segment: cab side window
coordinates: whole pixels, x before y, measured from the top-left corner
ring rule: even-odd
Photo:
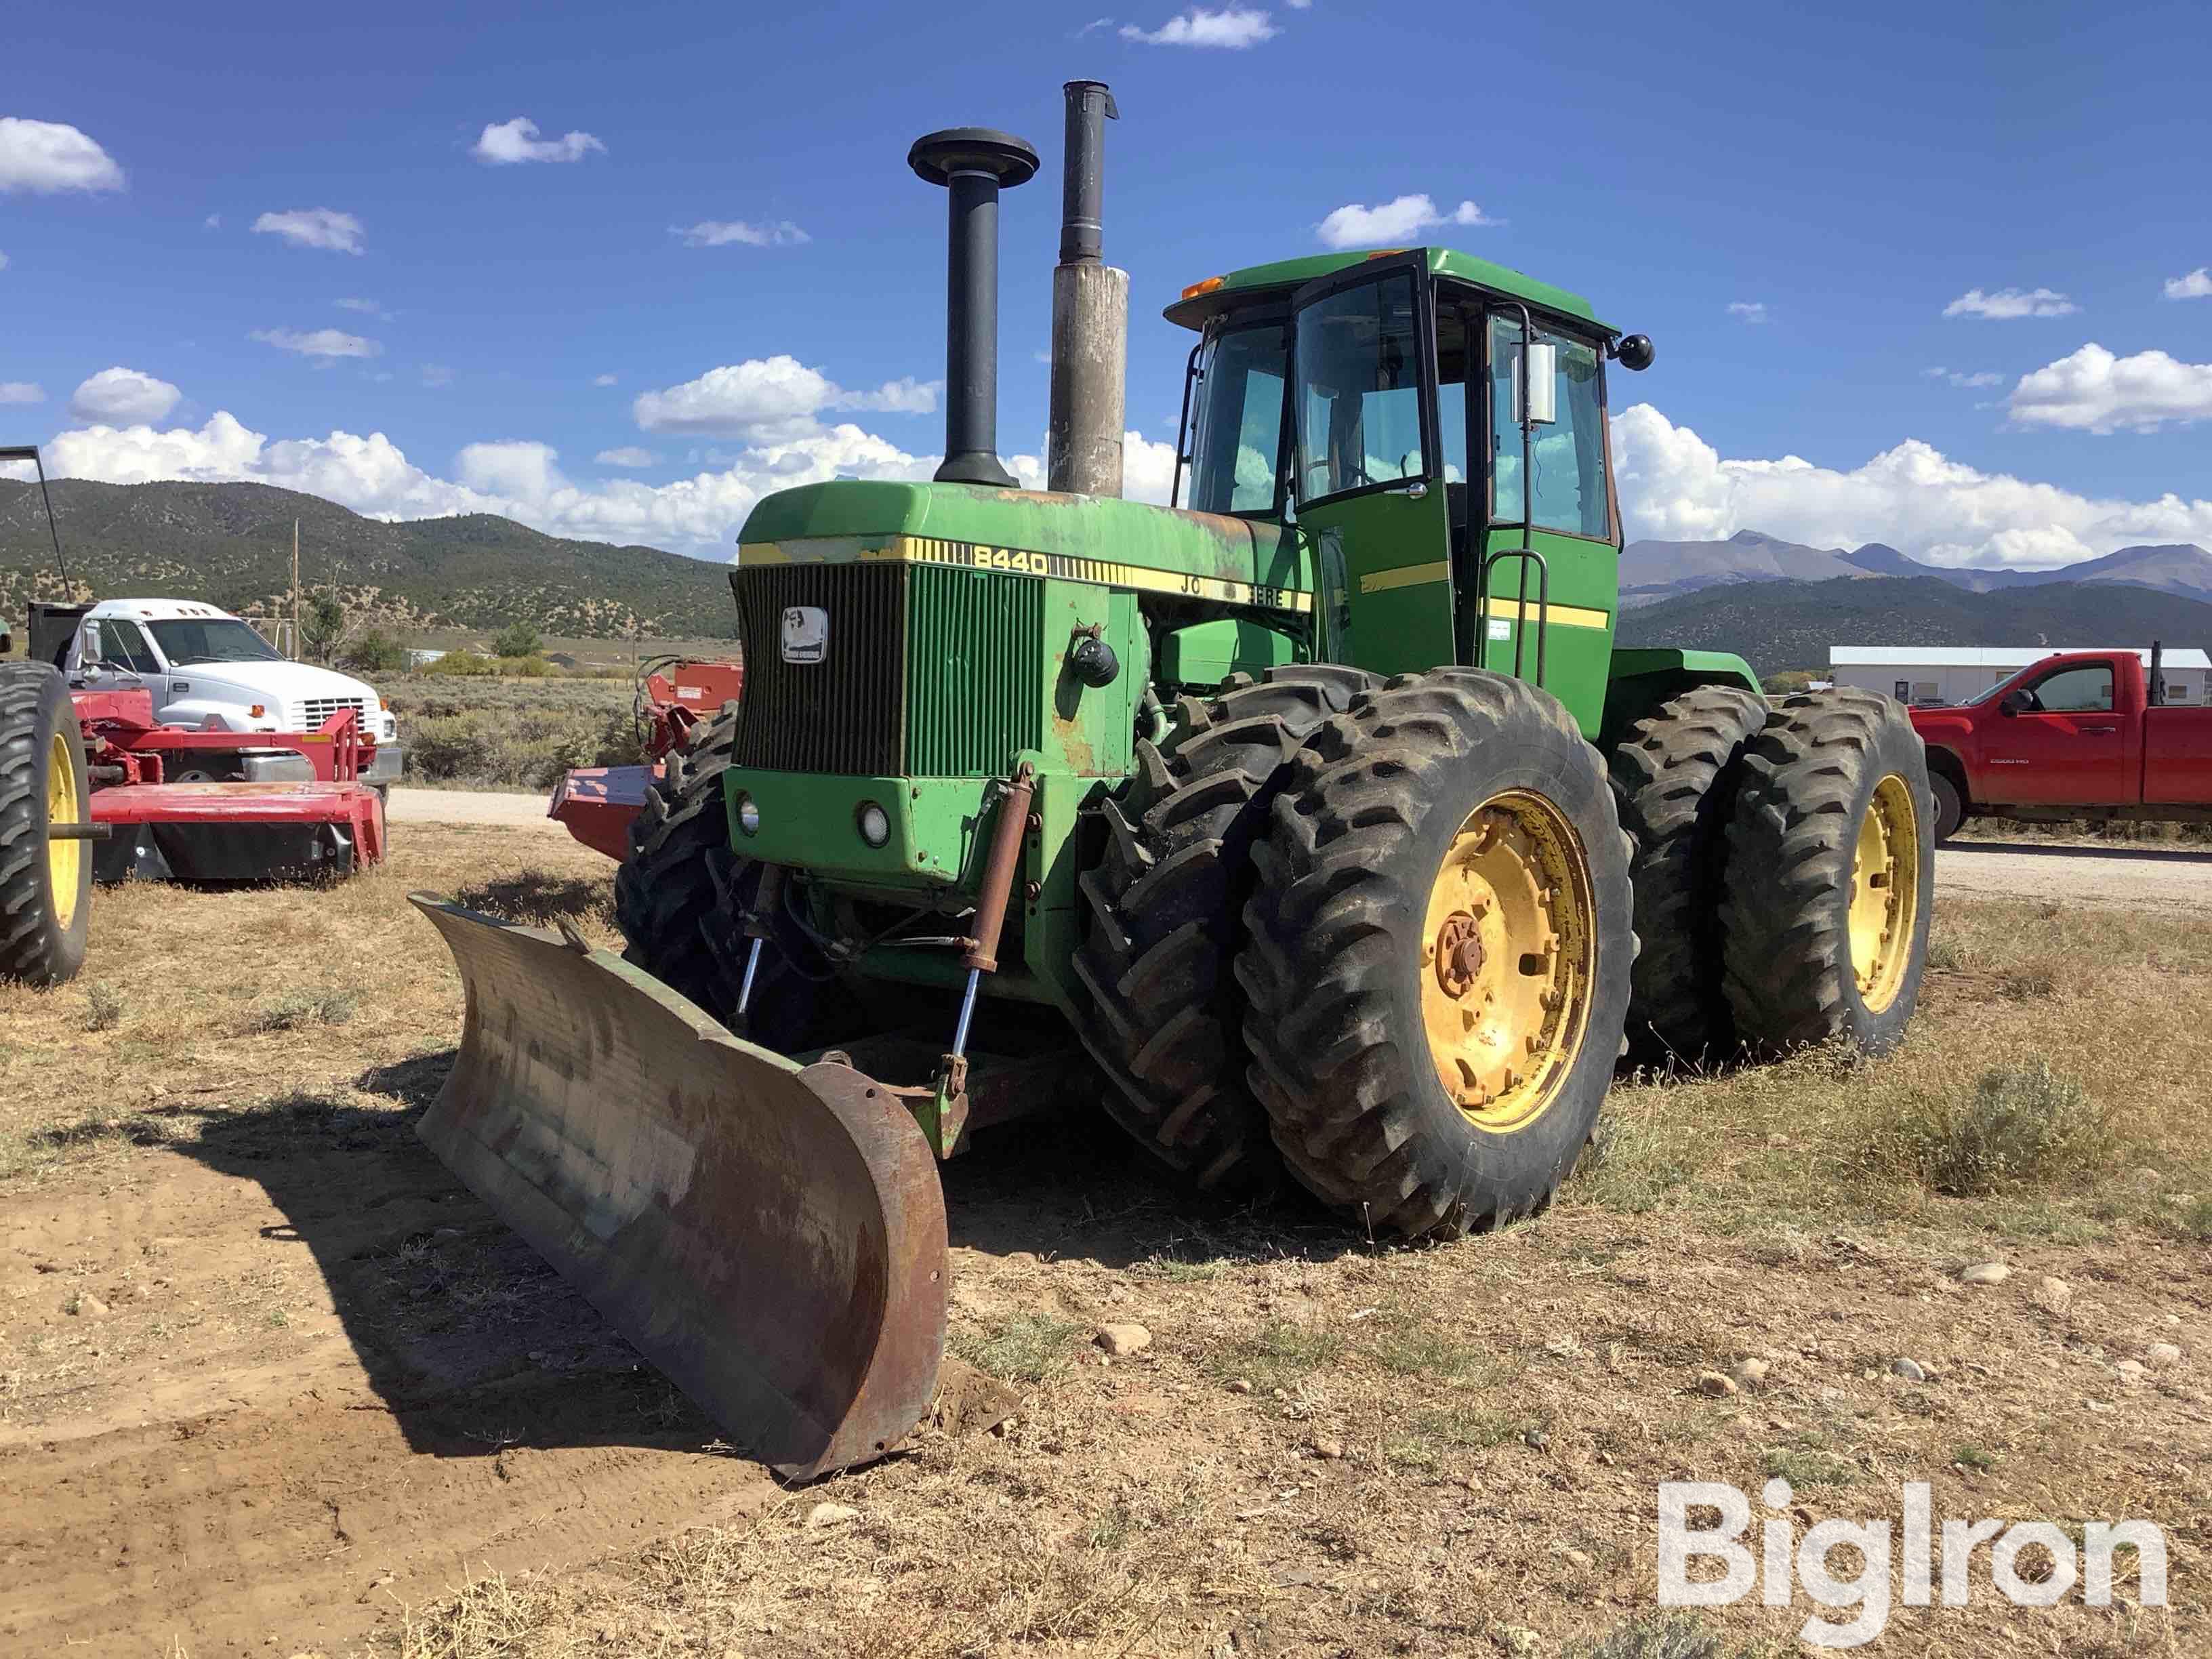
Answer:
[[[2038,682],[2031,690],[2031,708],[2033,712],[2060,713],[2109,712],[2114,708],[2112,671],[2109,665],[2087,665],[2057,671]]]
[[[159,672],[157,662],[141,629],[132,622],[107,619],[98,623],[98,646],[100,664],[140,673]]]

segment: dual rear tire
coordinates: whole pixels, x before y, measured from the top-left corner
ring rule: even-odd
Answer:
[[[1770,708],[1746,691],[1705,686],[1674,699],[1634,726],[1610,757],[1613,787],[1635,846],[1637,920],[1645,943],[1629,1020],[1631,1052],[1645,1063],[1723,1063],[1831,1041],[1879,1054],[1900,1042],[1917,1005],[1932,905],[1933,855],[1939,812],[1921,741],[1901,706],[1879,694],[1846,687],[1793,696]]]

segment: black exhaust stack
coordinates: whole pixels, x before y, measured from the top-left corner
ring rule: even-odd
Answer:
[[[923,180],[949,189],[945,455],[935,479],[1012,489],[1017,482],[999,460],[995,449],[997,355],[998,205],[1000,191],[1026,183],[1038,170],[1038,155],[1028,143],[1010,134],[982,128],[957,128],[933,133],[917,140],[909,150],[908,164]]]
[[[1119,117],[1112,94],[1103,82],[1076,81],[1065,83],[1066,131],[1060,261],[1054,272],[1047,487],[1054,491],[1117,497],[1122,490],[1128,277],[1126,272],[1103,264],[1101,221],[1103,173],[1103,123]]]

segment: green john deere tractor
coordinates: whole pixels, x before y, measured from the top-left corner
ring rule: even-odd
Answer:
[[[1094,1095],[1152,1153],[1203,1187],[1286,1172],[1356,1225],[1417,1238],[1486,1228],[1537,1210],[1575,1166],[1624,1052],[1711,1059],[1838,1039],[1875,1050],[1896,1042],[1913,1012],[1931,906],[1931,817],[1921,745],[1894,702],[1841,689],[1768,704],[1736,656],[1614,645],[1620,527],[1606,424],[1607,366],[1644,368],[1652,346],[1600,320],[1583,298],[1480,258],[1434,248],[1325,255],[1243,270],[1191,286],[1165,314],[1194,332],[1177,475],[1182,509],[1016,488],[992,453],[997,198],[1037,165],[1019,139],[968,128],[921,140],[909,161],[952,194],[947,459],[932,483],[836,481],[768,496],[743,525],[732,581],[745,647],[745,696],[668,763],[616,883],[626,957],[422,900],[458,955],[469,992],[463,1052],[425,1138],[740,1442],[794,1476],[866,1461],[897,1442],[927,1407],[943,1345],[946,1233],[935,1164],[988,1122]]]

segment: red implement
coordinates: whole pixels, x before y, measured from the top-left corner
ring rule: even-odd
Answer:
[[[90,797],[91,820],[115,827],[108,840],[94,842],[96,878],[106,882],[133,876],[159,879],[223,881],[295,880],[342,877],[382,860],[386,836],[382,800],[372,787],[355,783],[273,783],[137,784],[94,789]]]

